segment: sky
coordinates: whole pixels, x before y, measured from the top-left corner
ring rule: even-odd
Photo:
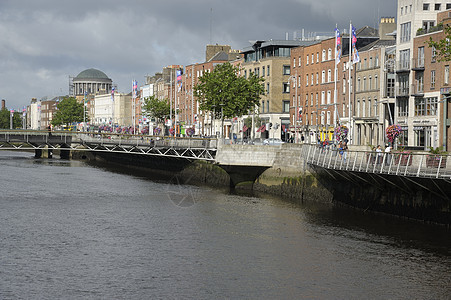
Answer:
[[[292,40],[295,30],[299,38],[303,28],[306,36],[310,32],[332,34],[337,23],[339,29],[349,28],[350,20],[357,29],[364,26],[377,27],[380,17],[396,17],[397,1],[393,0],[253,0],[42,0],[0,0],[0,98],[6,100],[7,109],[19,109],[30,104],[31,98],[41,99],[68,94],[70,76],[76,77],[81,71],[91,68],[99,69],[112,79],[119,92],[130,93],[132,80],[137,80],[139,85],[143,84],[146,76],[160,72],[166,66],[176,64],[184,66],[205,61],[205,49],[207,44],[229,45],[234,49],[241,50],[249,46],[251,40],[284,40],[287,32]]]

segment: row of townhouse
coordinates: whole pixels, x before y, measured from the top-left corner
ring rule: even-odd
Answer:
[[[394,18],[382,18],[379,28],[379,32],[367,27],[358,31],[357,36],[360,61],[355,64],[349,64],[349,35],[342,36],[342,56],[339,63],[335,65],[335,38],[324,39],[314,44],[291,49],[291,75],[297,79],[290,83],[292,88],[290,94],[290,118],[291,130],[305,136],[311,141],[332,139],[335,125],[345,125],[350,129],[349,138],[351,143],[357,145],[374,145],[387,143],[385,129],[393,123],[401,126],[402,131],[397,141],[398,146],[421,150],[441,146],[450,151],[450,139],[449,62],[439,62],[434,49],[427,46],[429,39],[436,41],[446,38],[443,27],[451,23],[451,4],[445,3],[407,0],[398,2],[398,24],[394,23]],[[397,36],[395,41],[391,36]]]

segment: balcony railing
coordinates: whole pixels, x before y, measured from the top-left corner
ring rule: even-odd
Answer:
[[[409,96],[409,88],[407,87],[402,87],[402,86],[397,88],[397,96],[401,97],[405,96]]]
[[[408,60],[401,60],[397,62],[397,66],[396,71],[399,72],[403,72],[410,71],[410,61]]]
[[[411,85],[411,92],[413,96],[423,96],[424,94],[424,84],[422,83],[415,83]]]
[[[424,62],[424,57],[419,57],[421,58],[416,58],[412,59],[412,70],[418,70],[416,71],[423,70],[424,70],[425,67]]]

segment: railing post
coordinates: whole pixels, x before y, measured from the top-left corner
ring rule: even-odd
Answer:
[[[422,153],[420,163],[418,167],[417,174],[416,176],[419,177],[421,168],[423,161],[424,156]]]
[[[400,166],[402,160],[403,154],[401,153],[399,157],[397,168],[397,169],[395,174],[398,175]]]
[[[439,178],[440,169],[442,161],[443,155],[440,155],[440,158],[437,170],[436,178]]]
[[[409,154],[408,157],[407,163],[405,169],[404,176],[408,175],[407,174],[407,170],[410,162],[410,158],[412,157],[412,154]]]

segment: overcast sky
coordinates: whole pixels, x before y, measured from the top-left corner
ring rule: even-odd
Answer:
[[[340,29],[349,27],[350,19],[356,28],[367,26],[377,27],[379,17],[396,16],[397,0],[253,0],[70,0],[0,0],[0,98],[6,100],[8,108],[19,109],[30,104],[31,98],[40,98],[68,94],[69,76],[75,76],[85,69],[96,68],[107,74],[118,87],[119,92],[130,93],[132,80],[136,79],[139,85],[143,84],[145,76],[161,71],[163,67],[173,64],[187,65],[205,60],[205,48],[208,43],[227,44],[238,51],[250,45],[249,40],[284,39],[288,31],[291,40],[294,31],[298,31],[298,38],[302,29],[306,32],[332,32],[336,23]]]

